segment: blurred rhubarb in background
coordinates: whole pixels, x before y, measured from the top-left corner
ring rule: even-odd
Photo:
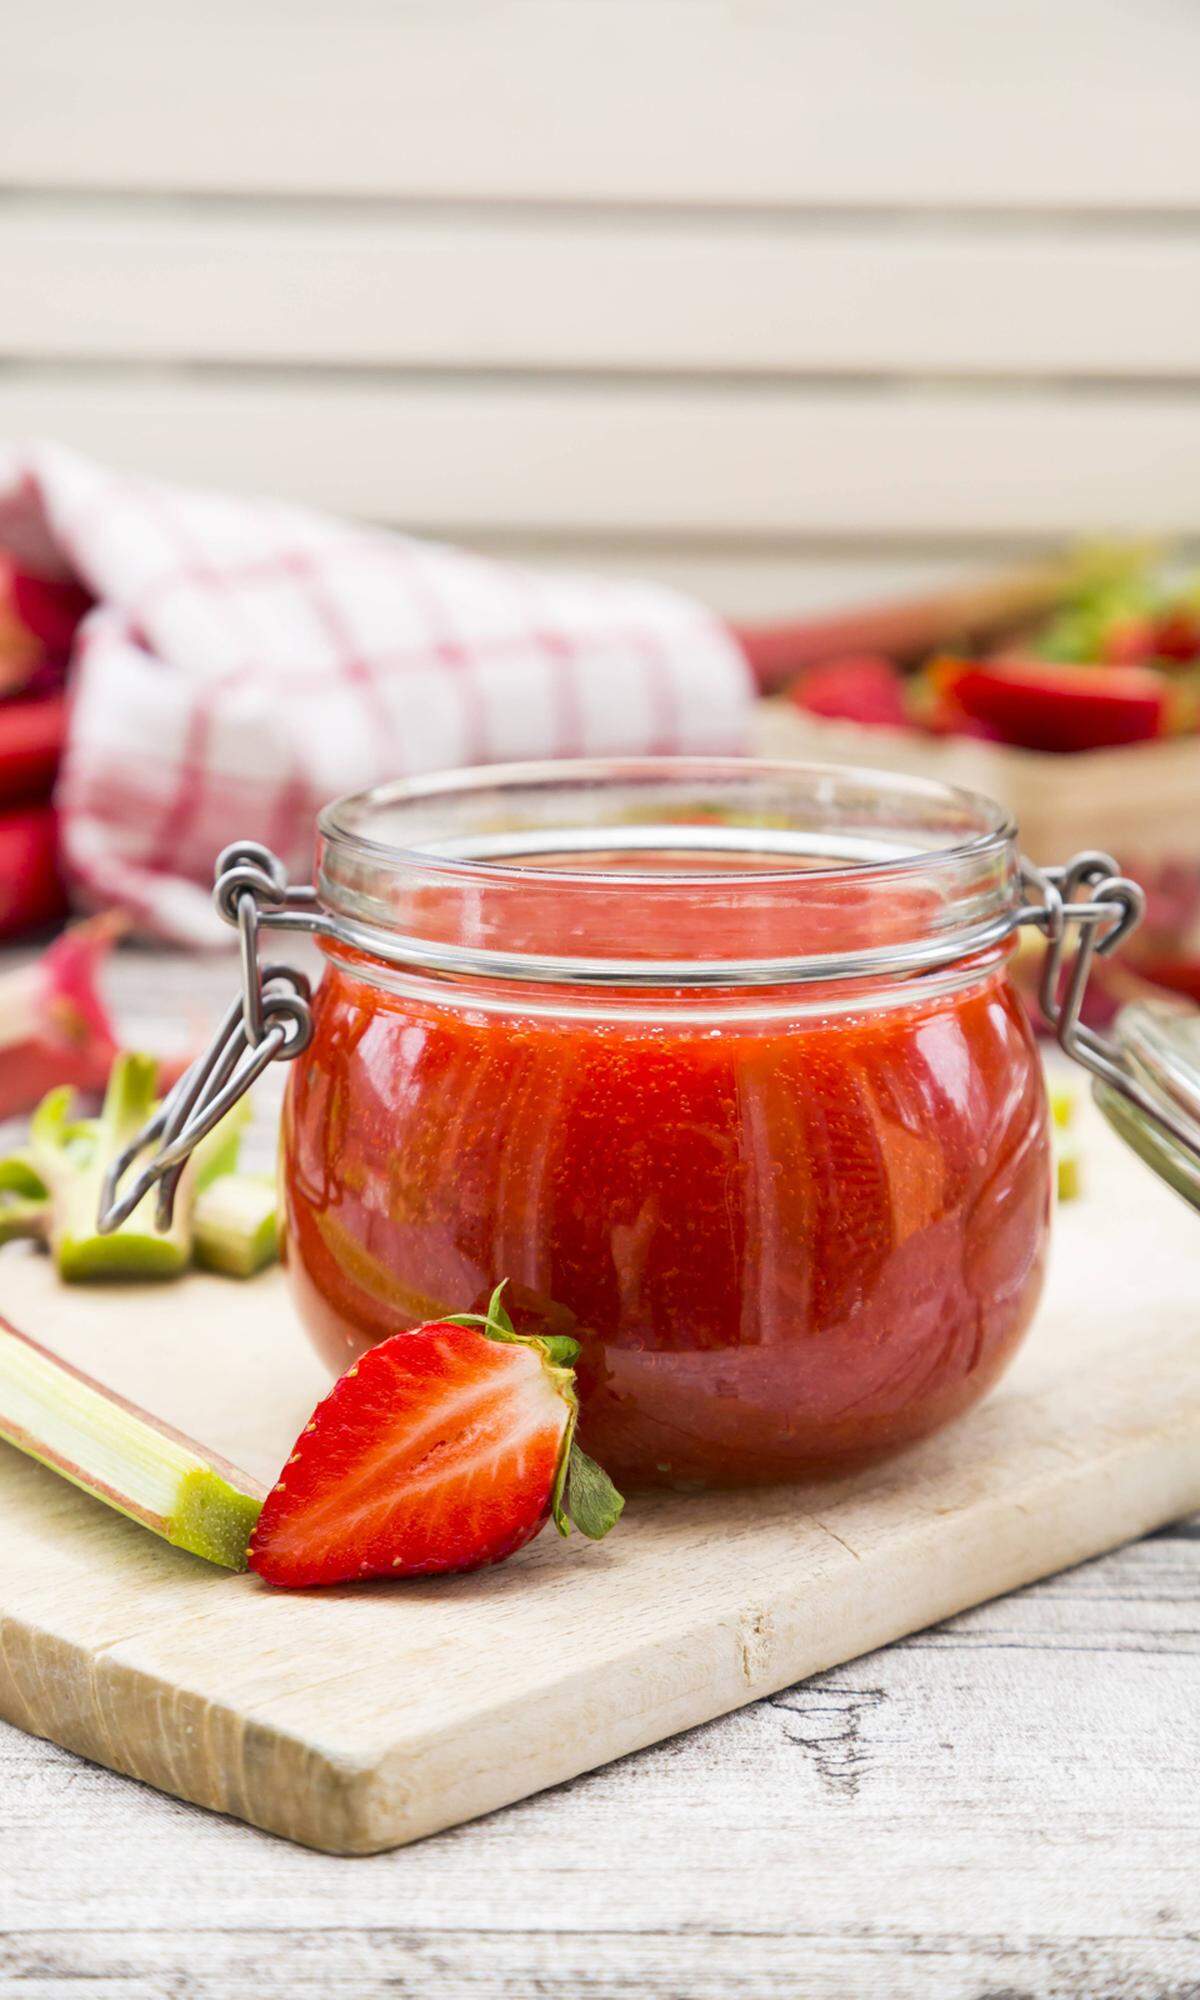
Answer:
[[[918,751],[961,741],[999,752],[1059,759],[1194,737],[1200,779],[1200,580],[1175,579],[1145,548],[1119,547],[1071,553],[913,598],[733,630],[761,694],[782,697],[789,713],[864,732],[853,760],[870,763],[886,730],[890,763],[922,768]],[[66,733],[68,668],[76,634],[93,600],[77,583],[33,574],[0,550],[0,941],[47,928],[66,914],[53,795]],[[87,925],[63,941],[38,969],[36,990],[51,1008],[43,1041],[10,1026],[20,1013],[16,990],[0,1000],[0,1110],[17,1107],[27,1069],[33,1101],[52,1079],[91,1087],[106,1076],[115,1043],[94,989],[94,970],[112,940],[112,931]],[[1093,1006],[1108,1013],[1149,980],[1200,998],[1200,824],[1177,812],[1162,840],[1118,858],[1149,890],[1149,913],[1132,951],[1098,969]],[[1103,787],[1096,784],[1094,842],[1109,844]],[[966,777],[1004,798],[1004,766],[994,779]],[[790,754],[839,754],[817,746]]]
[[[66,915],[67,899],[58,864],[57,816],[51,798],[66,738],[66,681],[73,639],[91,600],[76,584],[34,576],[0,551],[0,941],[43,929]],[[98,986],[98,975],[126,920],[110,913],[67,929],[30,963],[0,971],[0,1120],[26,1112],[53,1086],[68,1083],[89,1096],[102,1092],[120,1044]]]
[[[52,923],[64,915],[68,904],[57,861],[57,823],[51,799],[65,738],[67,669],[76,629],[92,601],[76,583],[34,576],[0,551],[0,940]]]
[[[99,985],[105,961],[128,925],[121,913],[109,912],[67,928],[30,961],[0,970],[0,1121],[30,1111],[50,1088],[66,1084],[90,1099],[102,1096],[122,1045]],[[198,1050],[189,1048],[156,1058],[158,1088],[165,1092],[176,1080]]]
[[[921,747],[986,744],[999,754],[990,785],[974,765],[963,779],[1004,796],[1008,754],[1045,757],[1044,785],[1054,787],[1053,759],[1195,741],[1196,803],[1200,809],[1200,578],[1175,577],[1142,548],[1106,548],[903,603],[769,627],[742,628],[738,634],[763,692],[780,694],[802,715],[864,732],[852,759],[869,765],[886,730],[889,766],[904,768],[908,742],[914,771],[929,769]],[[1119,959],[1098,961],[1088,996],[1089,1019],[1100,1026],[1125,1002],[1163,985],[1200,1002],[1200,814],[1180,813],[1136,852],[1128,838],[1116,847],[1120,865],[1148,891],[1146,921]],[[1100,761],[1088,796],[1096,846],[1112,845],[1113,800],[1114,768]],[[1040,943],[1028,935],[1019,954],[1018,971],[1034,1013]],[[826,752],[819,734],[794,754],[848,756],[845,736]],[[1137,783],[1153,789],[1153,775],[1142,765]]]
[[[1122,746],[1200,731],[1200,578],[1170,582],[1139,552],[1103,551],[922,600],[798,626],[743,629],[739,635],[763,687],[784,689],[800,709],[828,718],[939,735],[976,737],[1017,748],[1059,754]]]
[[[98,987],[97,976],[107,954],[125,927],[120,916],[100,916],[68,929],[30,963],[0,972],[0,1119],[29,1110],[50,1087],[67,1083],[87,1093],[104,1089],[119,1042]]]

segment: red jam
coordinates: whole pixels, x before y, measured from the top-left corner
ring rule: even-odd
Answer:
[[[496,982],[473,995],[470,980],[420,981],[401,993],[373,982],[370,961],[331,963],[317,998],[314,1041],[291,1075],[284,1125],[288,1269],[301,1312],[324,1356],[339,1369],[367,1344],[436,1314],[478,1306],[503,1276],[524,1326],[571,1330],[581,1341],[582,1441],[620,1483],[727,1484],[803,1477],[886,1453],[933,1430],[977,1400],[1002,1371],[1027,1327],[1042,1284],[1051,1195],[1047,1123],[1039,1060],[1021,1007],[995,954],[947,980],[910,978],[899,1005],[878,992],[823,1012],[801,991],[687,999],[540,990],[536,1005]]]

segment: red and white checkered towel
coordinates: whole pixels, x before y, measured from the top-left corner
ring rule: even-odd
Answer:
[[[67,869],[89,902],[125,906],[148,932],[195,944],[226,939],[208,900],[215,854],[235,836],[262,839],[279,852],[297,879],[308,879],[315,813],[331,798],[395,776],[505,758],[734,751],[742,748],[753,684],[737,644],[714,614],[665,588],[539,572],[264,501],[198,493],[111,472],[57,447],[41,446],[0,467],[0,540],[38,569],[75,575],[98,599],[77,639],[68,747],[59,793]]]

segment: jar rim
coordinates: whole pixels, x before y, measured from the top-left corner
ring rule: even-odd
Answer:
[[[973,812],[989,822],[968,838],[885,858],[839,859],[828,868],[805,868],[804,881],[848,870],[890,872],[929,865],[932,859],[951,860],[999,851],[1016,837],[1016,824],[1006,809],[983,793],[934,779],[857,765],[834,765],[811,760],[687,756],[519,761],[438,771],[387,782],[332,800],[318,813],[317,827],[322,839],[379,861],[483,872],[502,878],[530,874],[528,863],[454,853],[375,839],[350,823],[348,815],[383,812],[495,790],[661,779],[685,783],[750,776],[794,783],[799,780],[837,782]],[[569,880],[623,881],[652,884],[674,879],[666,870],[560,870]],[[724,884],[737,879],[737,871],[690,868],[677,873],[692,882],[709,878]],[[753,869],[743,879],[761,882],[771,878],[771,870]],[[795,869],[779,869],[775,878],[796,885]]]
[[[334,801],[319,815],[318,897],[331,915],[330,932],[351,949],[424,970],[553,984],[663,986],[778,984],[927,971],[1000,945],[1014,928],[1020,892],[1015,826],[1007,812],[989,798],[933,780],[852,767],[739,758],[619,758],[484,766],[402,780]]]

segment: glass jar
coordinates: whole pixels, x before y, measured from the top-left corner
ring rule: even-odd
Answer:
[[[357,935],[328,941],[311,1045],[291,1077],[282,1123],[286,1260],[299,1313],[330,1365],[341,1370],[366,1344],[444,1312],[479,1308],[502,1277],[522,1330],[571,1331],[580,1341],[581,1441],[621,1483],[716,1484],[801,1477],[887,1451],[933,1430],[979,1397],[1014,1354],[1041,1291],[1050,1211],[1050,1154],[1041,1066],[1006,968],[1011,934],[994,935],[1018,879],[1014,831],[996,808],[924,786],[788,768],[682,764],[486,772],[395,788],[335,807],[321,819],[319,896]]]
[[[316,889],[288,891],[274,859],[256,847],[226,851],[217,904],[241,928],[247,987],[207,1060],[166,1106],[159,1154],[124,1200],[161,1177],[165,1203],[188,1146],[273,1054],[292,1055],[281,1154],[286,1269],[301,1318],[331,1367],[340,1370],[368,1345],[438,1315],[480,1308],[500,1280],[520,1329],[572,1333],[580,1342],[581,1440],[620,1483],[691,1487],[804,1478],[874,1459],[931,1432],[977,1401],[1013,1358],[1042,1289],[1051,1207],[1050,1149],[1042,1065],[1008,968],[1018,926],[1033,921],[1052,939],[1042,1003],[1126,1117],[1145,1085],[1077,1021],[1090,958],[1136,922],[1137,891],[1098,856],[1043,875],[1021,868],[1014,825],[992,802],[926,782],[870,773],[743,761],[651,760],[490,768],[407,782],[336,803],[321,815]],[[327,964],[309,1013],[306,981],[255,959],[258,921],[316,931]],[[1072,922],[1080,945],[1069,966],[1062,952]]]

